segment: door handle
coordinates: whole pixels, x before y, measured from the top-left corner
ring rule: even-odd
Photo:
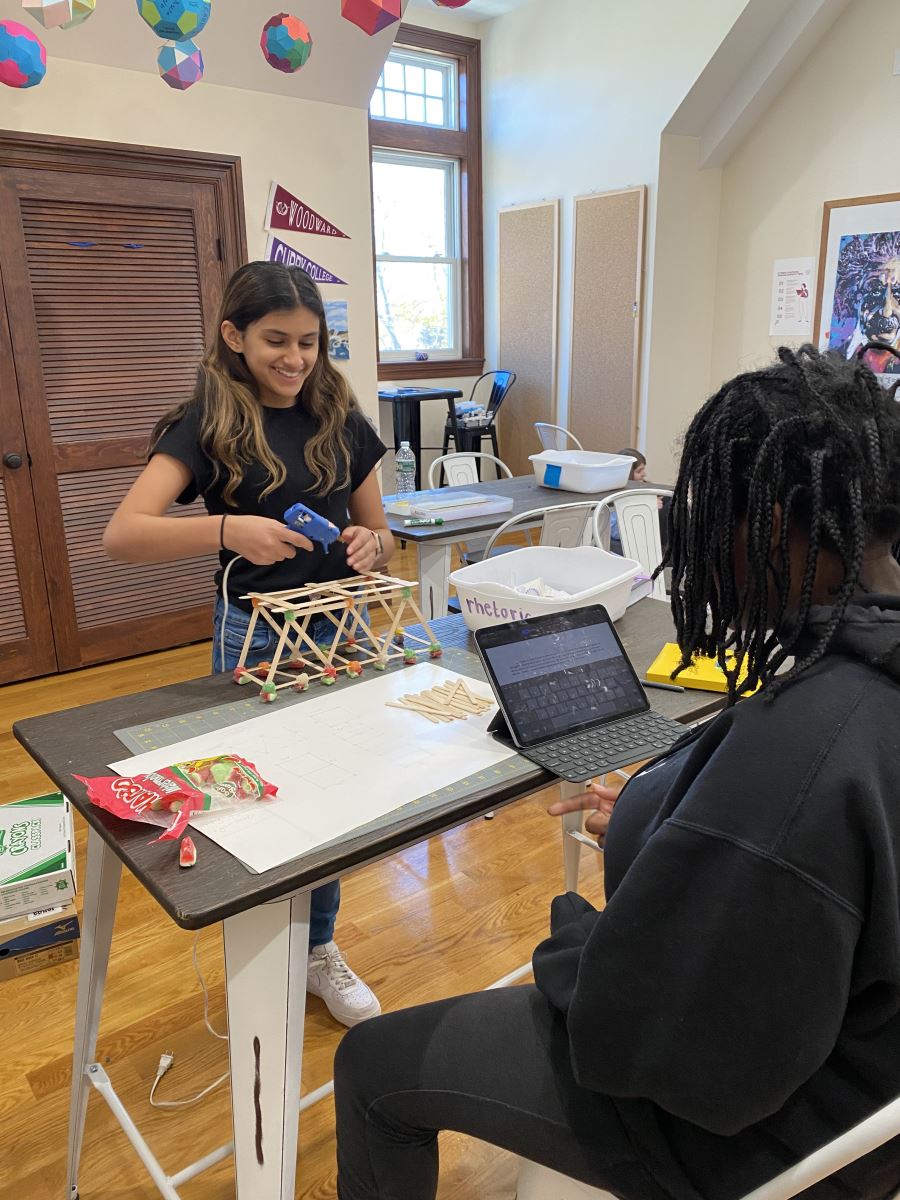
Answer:
[[[3,456],[3,464],[8,468],[12,470],[19,469],[23,464],[23,459],[21,455],[17,453],[9,453]]]

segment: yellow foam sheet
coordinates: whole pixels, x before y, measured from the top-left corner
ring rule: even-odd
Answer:
[[[666,643],[657,657],[645,673],[645,678],[649,681],[664,683],[674,683],[687,688],[719,692],[727,692],[727,682],[722,668],[718,662],[712,658],[704,656],[696,656],[694,663],[679,674],[673,682],[671,676],[681,659],[681,651],[676,643]],[[729,654],[726,660],[729,668],[733,668],[735,661],[734,655]],[[747,676],[744,669],[739,677],[739,683]]]

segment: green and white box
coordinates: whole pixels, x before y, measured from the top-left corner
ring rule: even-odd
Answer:
[[[0,806],[0,919],[31,913],[43,908],[72,902],[76,889],[74,844],[71,809],[68,800],[57,792]]]

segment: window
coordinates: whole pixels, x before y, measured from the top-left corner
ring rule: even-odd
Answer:
[[[479,77],[479,44],[475,41],[402,24],[397,45],[390,53],[370,103],[370,123],[378,321],[379,379],[396,379],[459,374],[480,374],[483,364],[483,291]]]
[[[414,359],[417,351],[426,351],[431,359],[461,358],[459,218],[460,205],[459,166],[457,160],[404,152],[374,151],[372,165],[379,350],[382,361]]]
[[[370,113],[372,117],[449,129],[458,129],[458,108],[456,100],[457,65],[456,60],[398,50],[392,50],[380,77],[370,105]]]

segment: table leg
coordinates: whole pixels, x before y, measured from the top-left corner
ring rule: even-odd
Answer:
[[[461,452],[464,448],[462,444],[461,434],[458,422],[456,406],[457,400],[453,398],[448,398],[447,402],[448,406],[448,415],[451,427],[455,452]],[[476,460],[478,474],[478,478],[481,479],[481,460]]]
[[[68,1138],[67,1177],[70,1198],[77,1195],[77,1176],[83,1141],[86,1114],[90,1085],[86,1077],[87,1068],[95,1059],[97,1037],[121,872],[121,861],[97,832],[90,827],[88,837],[87,860],[82,918],[81,949],[77,997]]]
[[[395,452],[403,441],[408,441],[416,459],[415,480],[415,487],[417,491],[421,489],[421,413],[419,400],[395,399],[393,403],[393,415],[395,446]]]
[[[224,937],[237,1200],[294,1200],[307,968],[310,899],[308,891],[288,899],[262,905],[224,920]]]
[[[448,612],[449,586],[448,582],[451,565],[451,547],[449,543],[419,542],[417,546],[420,602],[427,619],[431,620],[446,616]]]

